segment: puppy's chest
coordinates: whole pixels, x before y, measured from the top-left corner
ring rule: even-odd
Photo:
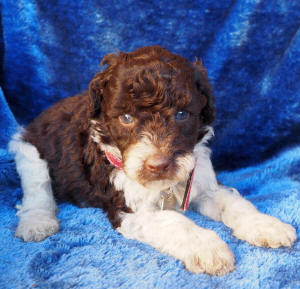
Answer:
[[[159,201],[158,202],[158,207],[162,210],[185,210],[184,205],[187,195],[187,182],[179,182],[179,183],[161,192]]]
[[[130,208],[135,212],[142,210],[178,210],[181,206],[183,200],[186,187],[186,183],[183,182],[169,188],[161,190],[157,188],[153,188],[149,189],[144,187],[138,183],[133,181],[126,176],[123,171],[117,170],[112,172],[110,180],[114,186],[116,190],[121,190],[124,194],[126,205]]]

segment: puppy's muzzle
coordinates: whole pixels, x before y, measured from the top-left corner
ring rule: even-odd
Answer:
[[[166,172],[170,166],[171,162],[169,158],[161,154],[156,154],[151,156],[146,160],[145,164],[145,168],[151,173],[154,174],[159,174],[163,172]]]

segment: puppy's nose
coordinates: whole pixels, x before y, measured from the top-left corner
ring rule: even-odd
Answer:
[[[170,165],[170,160],[166,157],[162,155],[158,154],[155,155],[148,158],[145,165],[148,170],[153,173],[158,173],[164,171],[166,171]]]

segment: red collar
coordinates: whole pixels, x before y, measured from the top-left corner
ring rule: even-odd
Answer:
[[[118,158],[113,154],[107,151],[105,151],[105,154],[110,163],[114,166],[120,170],[122,170],[123,169],[122,164],[122,160],[121,160]]]
[[[185,191],[182,203],[180,208],[182,209],[180,210],[186,211],[188,210],[189,204],[190,194],[192,186],[193,179],[195,168],[194,168],[190,174],[187,182]]]

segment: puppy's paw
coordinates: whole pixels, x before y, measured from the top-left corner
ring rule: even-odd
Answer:
[[[239,221],[238,226],[234,230],[233,234],[238,238],[244,240],[253,245],[266,247],[277,248],[284,246],[288,247],[292,245],[295,241],[297,237],[296,234],[296,230],[290,225],[284,223],[274,217],[260,213],[254,213],[254,214],[243,216]]]
[[[191,250],[190,255],[189,253],[183,261],[186,267],[186,269],[194,273],[206,273],[212,275],[223,275],[228,273],[234,270],[234,256],[232,252],[224,241],[220,239],[216,233],[209,230],[205,230],[204,235],[203,233],[193,240],[193,239],[190,240],[192,244],[186,246],[189,246]]]
[[[15,236],[24,240],[25,242],[34,241],[36,242],[41,241],[57,232],[59,228],[59,223],[56,217],[52,215],[47,212],[44,213],[39,211],[38,212],[32,211],[28,212],[20,217],[20,221],[15,233]]]

